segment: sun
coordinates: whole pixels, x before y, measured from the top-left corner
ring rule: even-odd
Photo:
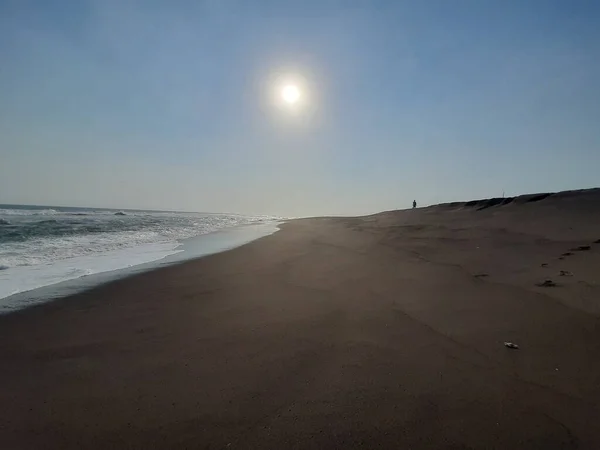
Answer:
[[[297,85],[289,84],[284,86],[281,90],[281,97],[286,104],[292,105],[296,104],[299,100],[301,96],[300,90]]]

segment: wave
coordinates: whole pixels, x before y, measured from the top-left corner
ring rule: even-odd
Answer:
[[[8,220],[0,218],[0,225],[9,225],[11,224]]]
[[[0,263],[11,267],[32,266],[43,264],[53,264],[57,261],[83,256],[91,257],[108,252],[151,244],[179,243],[181,240],[231,227],[270,222],[277,218],[265,216],[250,216],[183,213],[129,214],[127,218],[115,216],[114,210],[81,217],[74,220],[72,215],[63,213],[55,214],[50,218],[29,217],[25,216],[11,218],[11,226],[0,227]]]
[[[59,211],[52,209],[0,209],[0,215],[13,216],[37,216],[41,215],[43,216],[50,215],[59,214]]]
[[[46,209],[40,211],[33,215],[52,215],[60,213],[56,210],[52,209]]]
[[[64,211],[53,213],[43,210],[42,214],[49,217],[41,217],[40,210],[30,210],[24,214],[22,210],[0,220],[10,222],[10,226],[0,226],[0,298],[39,287],[96,273],[106,272],[157,260],[181,251],[182,240],[230,228],[275,223],[279,218],[267,216],[245,216],[226,214],[170,213],[127,212],[127,217],[115,216],[116,209],[93,212],[89,210],[80,212]]]

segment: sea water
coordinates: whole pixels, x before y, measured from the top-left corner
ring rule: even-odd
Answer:
[[[244,243],[273,231],[273,226],[280,218],[269,216],[252,216],[232,214],[220,214],[96,209],[92,208],[43,207],[15,205],[0,205],[0,299],[42,287],[95,274],[127,268],[159,260],[184,251],[183,241],[194,242],[194,237],[204,237],[194,245],[189,257],[210,253]],[[26,302],[0,301],[0,310],[17,309]],[[249,227],[254,231],[248,232]]]

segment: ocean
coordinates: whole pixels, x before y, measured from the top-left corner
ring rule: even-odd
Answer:
[[[195,250],[186,255],[191,258],[241,244],[274,231],[274,226],[281,218],[269,216],[253,216],[230,214],[195,213],[63,207],[49,207],[18,205],[0,205],[0,300],[39,288],[95,274],[123,269],[159,260],[183,252],[186,248],[185,243],[202,236],[200,244],[188,246]],[[0,301],[0,311],[17,309],[31,302]]]

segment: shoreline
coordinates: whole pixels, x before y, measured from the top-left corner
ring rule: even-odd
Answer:
[[[278,232],[232,250],[143,273],[0,318],[0,402],[0,448],[88,449],[217,448],[260,449],[382,448],[599,449],[600,431],[596,426],[600,394],[600,274],[599,192],[572,197],[478,209],[460,205],[391,212],[360,218],[318,218],[287,221]],[[517,343],[519,350],[507,348],[505,342]]]
[[[281,221],[275,221],[271,223],[257,224],[250,224],[223,229],[181,240],[176,248],[169,254],[154,260],[117,269],[103,271],[77,277],[23,291],[4,297],[0,298],[0,315],[11,314],[21,310],[30,308],[42,303],[54,301],[91,289],[116,280],[128,278],[137,274],[155,270],[163,267],[182,263],[233,249],[274,233],[278,231]]]

